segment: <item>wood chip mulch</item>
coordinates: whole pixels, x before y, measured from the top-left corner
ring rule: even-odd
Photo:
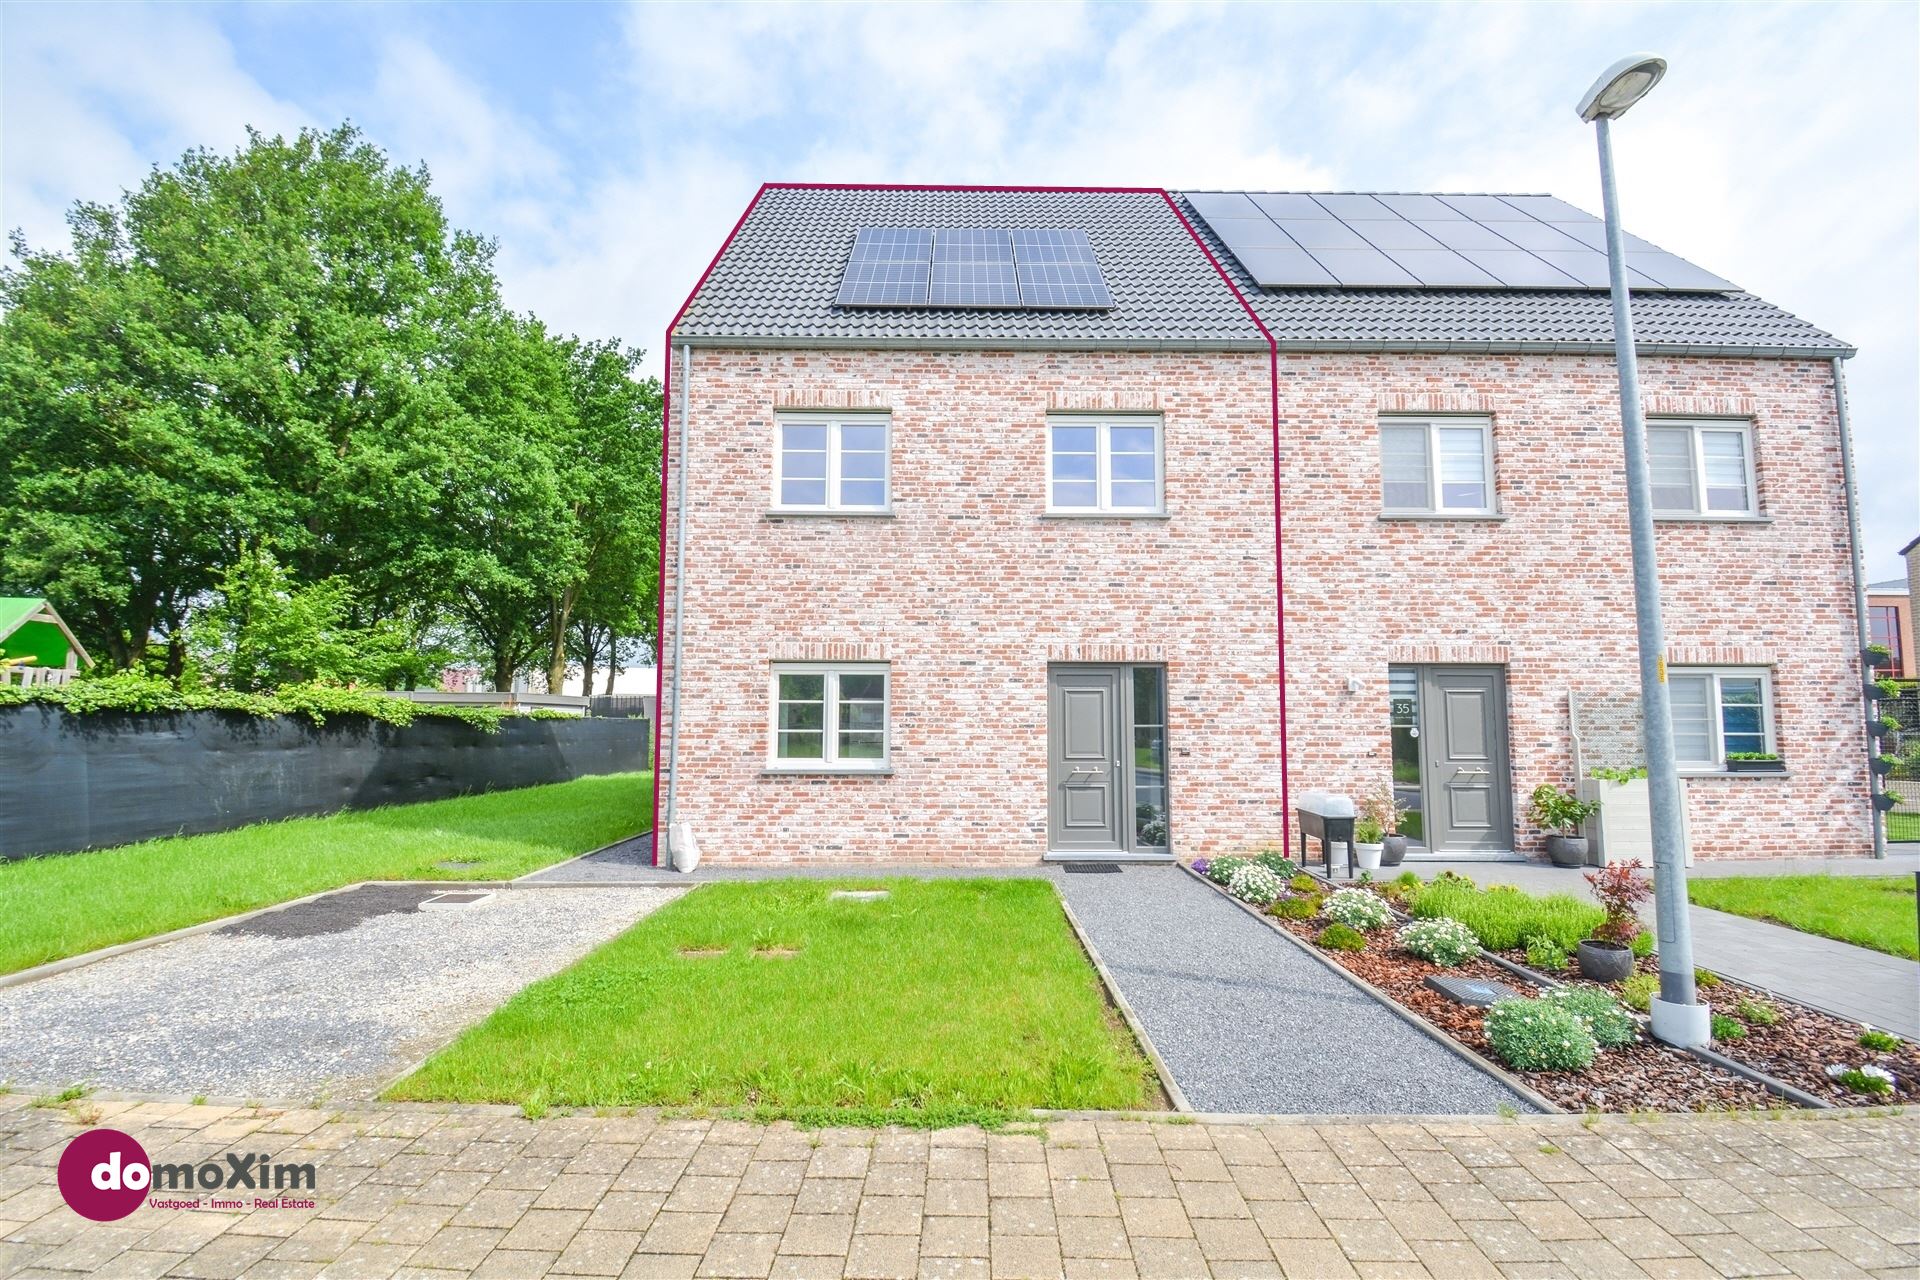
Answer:
[[[1580,1072],[1514,1072],[1516,1076],[1556,1104],[1573,1111],[1652,1111],[1675,1112],[1773,1108],[1784,1104],[1762,1086],[1673,1049],[1645,1041],[1598,1053],[1591,1068]],[[1403,1006],[1480,1055],[1497,1062],[1483,1030],[1485,1010],[1458,1004],[1421,985],[1432,974],[1499,981],[1529,996],[1538,992],[1523,980],[1481,958],[1446,970],[1393,947],[1391,927],[1371,932],[1367,951],[1319,953],[1376,987]],[[1326,921],[1274,921],[1309,944]]]
[[[1894,1051],[1876,1052],[1860,1046],[1861,1025],[1724,977],[1717,987],[1698,987],[1698,995],[1716,1013],[1738,1018],[1737,1010],[1742,998],[1771,1007],[1781,1015],[1774,1026],[1749,1025],[1743,1039],[1716,1040],[1713,1048],[1724,1056],[1754,1068],[1838,1107],[1865,1107],[1920,1102],[1920,1046],[1904,1039]],[[1859,1094],[1829,1079],[1824,1068],[1829,1064],[1857,1067],[1870,1064],[1882,1067],[1895,1077],[1894,1093],[1886,1095]],[[1639,961],[1640,971],[1657,974],[1657,960],[1650,958]],[[1563,979],[1578,985],[1595,985],[1569,972]]]

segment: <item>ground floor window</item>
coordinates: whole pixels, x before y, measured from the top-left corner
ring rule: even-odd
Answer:
[[[1729,755],[1774,752],[1772,701],[1768,671],[1758,668],[1675,668],[1669,670],[1669,692],[1676,762],[1682,769],[1707,770],[1724,769]]]
[[[1168,816],[1166,762],[1166,708],[1164,667],[1133,667],[1131,673],[1133,704],[1134,831],[1136,848],[1159,849],[1168,847]]]
[[[1391,667],[1389,671],[1389,697],[1392,783],[1396,804],[1401,811],[1399,832],[1415,844],[1424,843],[1423,796],[1420,733],[1420,682],[1418,669],[1413,667]]]
[[[778,768],[859,771],[885,768],[889,760],[888,722],[889,670],[885,664],[830,665],[810,664],[775,664],[772,675],[773,714],[769,766]]]

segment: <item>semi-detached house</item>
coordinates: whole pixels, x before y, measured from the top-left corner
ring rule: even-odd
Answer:
[[[669,432],[664,492],[661,798],[711,861],[1031,864],[1045,857],[1198,857],[1291,840],[1290,797],[1307,788],[1396,791],[1419,855],[1535,852],[1524,803],[1534,786],[1637,763],[1637,665],[1615,365],[1599,223],[1550,197],[769,186],[757,195],[670,330]],[[1843,342],[1694,265],[1629,238],[1675,717],[1690,846],[1697,858],[1867,853],[1871,842],[1836,382]],[[1777,753],[1784,773],[1730,773],[1728,755]]]

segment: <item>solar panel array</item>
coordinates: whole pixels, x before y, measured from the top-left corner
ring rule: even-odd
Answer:
[[[1609,283],[1604,223],[1599,219],[1551,196],[1437,195],[1413,194],[1206,192],[1185,197],[1261,287],[1606,289]],[[1629,286],[1635,290],[1736,292],[1737,286],[1633,235],[1625,238]]]
[[[919,307],[1099,310],[1115,305],[1085,231],[1074,229],[908,228],[865,227],[858,230],[836,302],[849,307]]]

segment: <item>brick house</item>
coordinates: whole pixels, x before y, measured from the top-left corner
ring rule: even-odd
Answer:
[[[712,861],[1033,863],[1044,857],[1191,858],[1288,840],[1291,791],[1394,789],[1423,853],[1506,857],[1539,849],[1524,799],[1539,782],[1573,786],[1577,768],[1635,763],[1637,670],[1611,321],[1594,219],[1546,197],[1321,196],[1109,190],[765,186],[669,329],[669,440],[663,488],[662,800]],[[1676,726],[1692,852],[1701,857],[1867,853],[1871,835],[1834,362],[1852,351],[1830,335],[1642,241],[1631,242]],[[1785,774],[1729,774],[1726,756],[1775,750]]]

